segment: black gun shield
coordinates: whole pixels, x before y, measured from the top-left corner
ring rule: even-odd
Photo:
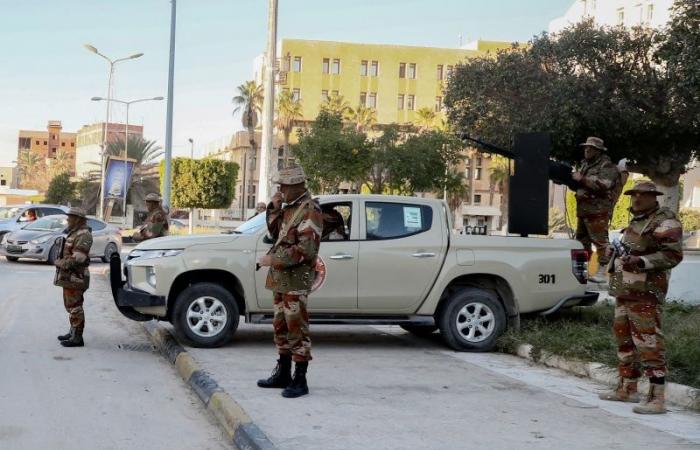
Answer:
[[[549,156],[551,145],[550,135],[546,133],[528,133],[515,135],[514,152],[516,156],[514,163],[514,173],[510,179],[508,232],[525,236],[530,234],[548,235],[549,161]]]

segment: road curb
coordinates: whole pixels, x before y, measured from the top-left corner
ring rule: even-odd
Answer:
[[[532,356],[533,345],[523,344],[517,347],[515,354],[520,357],[545,366],[556,368],[583,377],[589,378],[611,387],[616,386],[618,379],[616,369],[601,363],[571,360],[543,351],[538,358]],[[676,383],[666,383],[666,400],[672,404],[696,411],[700,411],[700,389]],[[640,383],[640,392],[645,392],[648,388],[648,382],[645,378]]]
[[[167,360],[176,367],[179,374],[201,400],[206,408],[215,418],[221,429],[236,449],[245,450],[278,450],[275,446],[253,421],[245,411],[218,383],[209,373],[202,369],[196,361],[177,341],[169,331],[155,322],[145,322],[144,326],[153,343]]]

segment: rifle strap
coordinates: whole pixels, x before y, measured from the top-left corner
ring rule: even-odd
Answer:
[[[298,224],[297,223],[302,217],[306,209],[314,200],[312,199],[308,199],[299,206],[292,217],[292,219],[288,223],[284,225],[279,234],[277,240],[273,246],[272,249],[276,248],[286,237],[289,231],[289,229]]]

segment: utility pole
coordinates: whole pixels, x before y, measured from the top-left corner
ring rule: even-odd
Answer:
[[[271,189],[271,161],[273,142],[273,127],[275,92],[275,75],[277,28],[277,16],[278,0],[269,0],[268,25],[268,34],[267,49],[264,67],[264,99],[262,119],[262,139],[260,161],[260,170],[258,200],[265,201],[269,200]]]
[[[190,208],[189,213],[188,234],[193,234],[193,232],[194,208]],[[193,138],[189,138],[188,140],[191,145],[191,158],[189,159],[193,160],[195,158],[193,157],[194,151],[194,143]]]
[[[167,104],[166,132],[164,156],[165,154],[164,180],[163,205],[168,209],[170,205],[171,177],[172,145],[173,109],[173,95],[174,73],[175,47],[176,8],[176,0],[171,0],[171,17],[170,40],[169,68],[168,81]]]

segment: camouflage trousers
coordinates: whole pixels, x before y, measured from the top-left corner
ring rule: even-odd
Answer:
[[[83,307],[84,299],[84,291],[76,289],[63,288],[63,299],[65,308],[69,315],[70,326],[77,329],[81,334],[85,324],[85,319]]]
[[[619,372],[620,376],[624,378],[636,379],[641,375],[640,364],[646,377],[664,377],[666,373],[665,342],[661,327],[662,307],[655,297],[629,299],[621,296],[616,299],[615,313],[613,331],[618,346]]]
[[[590,254],[592,250],[592,244],[595,244],[599,264],[603,265],[607,265],[610,259],[606,255],[606,250],[610,245],[608,231],[610,220],[610,214],[600,214],[598,215],[586,216],[578,217],[578,224],[575,239],[582,243],[584,247]]]
[[[280,355],[285,355],[292,354],[292,359],[296,362],[311,361],[311,342],[309,330],[309,317],[307,309],[307,295],[302,295],[275,293],[274,300],[274,316],[273,320],[274,334],[274,341]]]

